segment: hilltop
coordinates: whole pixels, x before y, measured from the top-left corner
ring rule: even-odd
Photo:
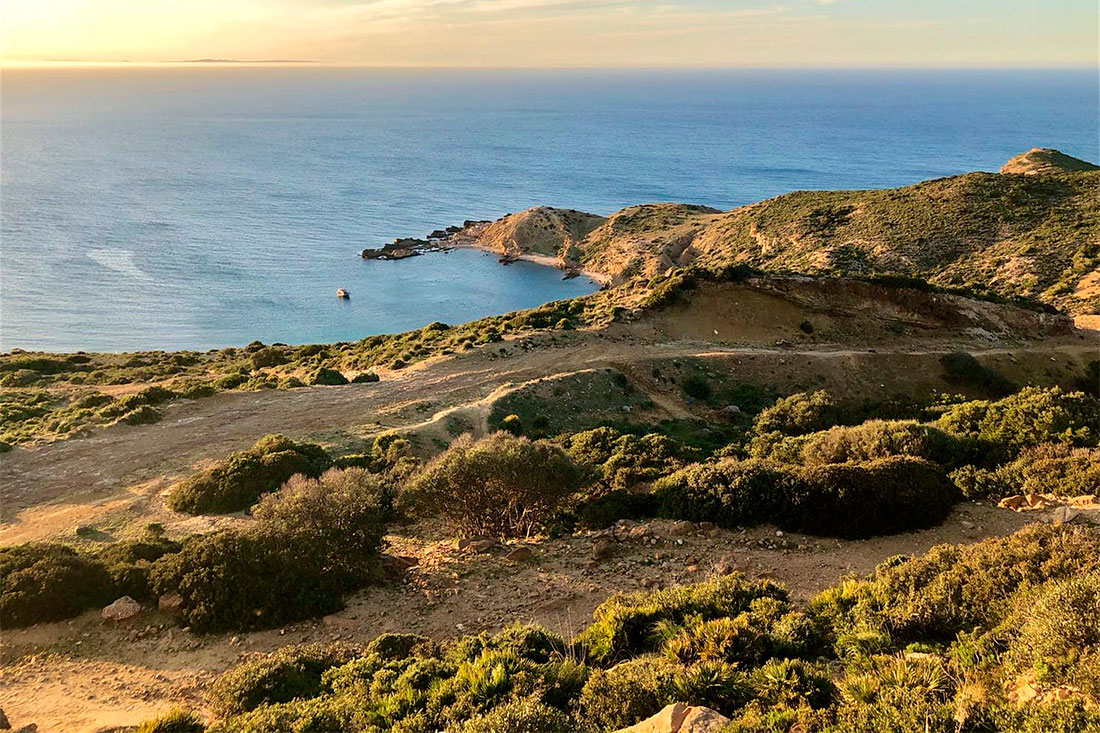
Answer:
[[[1100,168],[1052,150],[1036,149],[1010,160],[1000,173],[970,173],[895,189],[846,191],[799,191],[726,212],[700,206],[666,203],[631,206],[605,218],[576,211],[540,207],[508,216],[460,236],[510,259],[528,254],[554,258],[563,269],[579,269],[615,286],[638,276],[650,278],[671,268],[698,265],[715,269],[741,262],[772,272],[856,275],[894,274],[920,278],[937,285],[960,287],[1004,297],[1035,299],[1075,314],[1100,314]]]

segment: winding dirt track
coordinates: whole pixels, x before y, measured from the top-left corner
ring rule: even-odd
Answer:
[[[831,382],[877,380],[893,368],[903,379],[913,379],[913,371],[928,368],[921,362],[959,348],[949,340],[922,339],[893,348],[857,349],[822,345],[808,349],[717,346],[712,343],[650,341],[651,334],[634,331],[617,333],[575,333],[552,344],[541,343],[528,351],[520,340],[429,361],[387,376],[379,383],[278,391],[222,393],[209,398],[173,404],[161,422],[142,426],[118,426],[99,430],[88,436],[0,455],[0,532],[7,530],[22,510],[86,494],[109,494],[123,487],[182,475],[201,461],[221,458],[274,431],[295,437],[374,433],[383,429],[421,424],[428,418],[458,406],[476,404],[531,380],[588,369],[615,366],[632,373],[640,362],[682,358],[753,359],[757,378],[776,378],[776,369],[832,376]],[[1074,361],[1096,350],[1094,344],[1063,341],[972,351],[977,356],[1040,356],[1059,353]],[[653,393],[654,401],[672,411],[679,396]]]

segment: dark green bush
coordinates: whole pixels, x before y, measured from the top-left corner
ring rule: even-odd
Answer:
[[[1072,446],[1095,447],[1100,436],[1100,401],[1079,392],[1065,392],[1058,388],[1026,387],[1015,394],[997,401],[973,401],[956,405],[942,415],[937,424],[945,432],[980,441],[990,461],[1014,457],[1021,449],[1047,443],[1064,443]]]
[[[329,368],[320,368],[314,372],[309,381],[310,385],[339,385],[348,384],[348,380],[340,371]]]
[[[250,358],[251,364],[253,369],[260,369],[278,366],[290,362],[290,355],[282,348],[272,346],[266,347],[252,353]]]
[[[959,498],[957,489],[947,478],[940,466],[918,458],[896,456],[858,465],[845,464],[814,466],[797,469],[797,480],[785,483],[787,489],[776,522],[781,528],[819,535],[853,538],[860,538],[933,526],[945,518]]]
[[[979,390],[984,393],[997,397],[1005,396],[1014,391],[1015,387],[1010,381],[994,369],[984,366],[972,355],[966,352],[953,352],[940,357],[940,363],[944,370],[944,378],[948,383]]]
[[[209,689],[207,700],[214,712],[221,717],[250,711],[264,704],[287,702],[299,698],[314,697],[322,691],[322,675],[329,669],[343,665],[360,655],[355,647],[345,644],[310,644],[284,647],[273,654],[258,656],[234,667],[218,677]]]
[[[244,530],[223,530],[189,539],[179,553],[163,557],[153,565],[152,580],[156,593],[178,592],[183,598],[181,614],[187,624],[199,631],[263,628],[330,613],[342,607],[343,595],[378,578],[377,554],[388,512],[380,503],[381,490],[377,478],[360,469],[328,472],[318,480],[296,479],[279,492],[266,497],[256,509],[257,524]]]
[[[585,474],[560,448],[546,441],[534,441],[500,432],[478,441],[466,436],[461,437],[413,478],[402,498],[403,505],[419,516],[441,514],[454,531],[462,535],[526,536],[551,519],[563,502],[581,486]]]
[[[545,704],[536,697],[529,697],[511,700],[493,708],[491,712],[473,717],[460,728],[461,733],[577,733],[575,723],[563,712]]]
[[[353,383],[374,383],[380,381],[380,377],[376,372],[359,372],[352,380]]]
[[[709,382],[703,377],[697,374],[693,374],[686,377],[681,381],[680,385],[685,395],[693,399],[704,402],[710,400],[713,395],[713,389]]]
[[[727,528],[758,523],[771,520],[779,509],[779,503],[787,492],[783,486],[793,478],[780,468],[756,461],[739,461],[735,459],[724,459],[714,463],[693,464],[656,482],[653,496],[663,517],[693,521],[710,521]]]
[[[595,529],[606,528],[620,519],[639,519],[652,517],[657,514],[659,507],[658,499],[651,493],[636,493],[621,489],[583,498],[577,505],[574,511],[577,522],[583,527]]]
[[[889,421],[873,420],[854,426],[839,426],[807,436],[799,451],[800,462],[806,465],[816,465],[838,463],[857,463],[901,455],[922,458],[948,467],[960,464],[969,458],[973,448],[968,442],[952,436],[933,426],[910,421]]]
[[[670,684],[675,667],[659,656],[643,656],[623,662],[608,669],[598,669],[591,674],[578,699],[578,712],[581,719],[601,731],[611,731],[632,725],[654,714],[667,704],[675,701],[670,699]]]
[[[649,593],[643,592],[612,596],[594,611],[594,622],[577,637],[577,642],[591,659],[602,662],[658,650],[662,644],[657,632],[659,625],[682,624],[691,617],[703,621],[737,614],[748,609],[751,603],[758,598],[774,598],[785,603],[787,595],[782,587],[768,580],[750,581],[740,574],[731,574],[702,583]]]
[[[1033,493],[1042,494],[1053,494],[1070,497],[1097,492],[1100,488],[1100,449],[1071,448],[1063,444],[1044,444],[1031,448],[1025,448],[1014,461],[994,469],[988,469],[976,466],[963,466],[952,473],[951,478],[966,497],[972,499],[999,499],[1009,495]]]
[[[267,435],[246,451],[232,454],[224,461],[207,470],[190,477],[175,487],[167,499],[168,506],[174,510],[193,514],[212,513],[226,513],[247,509],[265,493],[272,492],[293,475],[317,476],[331,464],[331,460],[322,448],[312,444],[296,443],[282,435]]]
[[[813,393],[797,393],[780,399],[773,405],[761,411],[754,421],[754,429],[757,434],[777,432],[787,435],[798,435],[825,430],[844,421],[842,408],[827,392],[818,391]]]
[[[115,599],[112,579],[103,564],[66,546],[50,543],[35,543],[0,548],[0,619],[6,627],[19,627],[71,617],[93,606],[104,605]]]

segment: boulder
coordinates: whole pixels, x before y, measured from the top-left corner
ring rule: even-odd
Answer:
[[[110,621],[121,621],[129,619],[135,616],[140,612],[142,608],[140,604],[129,596],[123,596],[103,609],[101,613],[102,619]]]
[[[621,729],[615,733],[716,733],[729,723],[730,719],[709,708],[701,706],[689,706],[682,703],[670,704],[653,716],[632,726]]]
[[[181,595],[177,593],[167,593],[160,596],[158,600],[158,609],[163,612],[172,613],[179,611],[183,604],[183,599]]]

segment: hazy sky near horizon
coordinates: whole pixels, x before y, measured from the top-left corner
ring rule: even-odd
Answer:
[[[0,57],[6,65],[52,61],[157,63],[204,58],[249,60],[306,59],[324,63],[396,66],[489,66],[498,67],[863,66],[980,67],[1097,66],[1100,53],[1097,0],[186,0],[3,0],[0,16]]]

